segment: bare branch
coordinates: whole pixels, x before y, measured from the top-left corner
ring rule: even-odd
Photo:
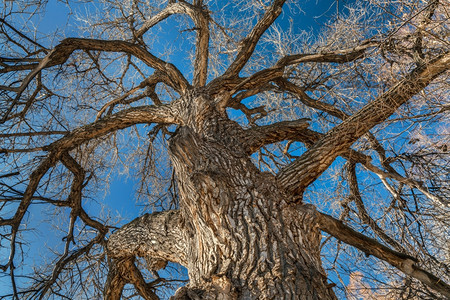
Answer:
[[[68,131],[62,131],[52,130],[48,130],[50,131],[32,132],[22,132],[12,133],[0,134],[0,138],[20,137],[35,136],[55,135],[63,135],[68,133]]]
[[[266,11],[264,15],[257,23],[247,37],[243,39],[240,43],[240,49],[235,59],[223,75],[222,77],[233,77],[238,76],[239,73],[245,65],[251,56],[259,40],[263,34],[272,24],[281,13],[282,11],[282,7],[286,0],[274,0],[270,7]]]
[[[27,211],[39,184],[42,178],[51,167],[66,153],[82,143],[117,130],[122,129],[140,123],[150,123],[155,122],[170,123],[176,121],[176,118],[170,110],[176,102],[174,102],[169,105],[153,106],[146,106],[128,109],[115,114],[93,123],[77,129],[59,140],[44,148],[49,154],[31,174],[28,185],[23,195],[23,197],[12,219],[0,219],[0,226],[11,225],[11,244],[10,257],[8,263],[1,268],[13,267],[13,262],[15,254],[16,238],[18,230],[24,216]],[[70,160],[65,161],[70,163]],[[74,172],[77,169],[73,168]]]
[[[70,150],[79,145],[87,141],[107,134],[115,131],[129,127],[133,125],[146,123],[147,124],[154,123],[177,124],[181,122],[176,114],[176,107],[179,102],[175,101],[167,105],[151,106],[143,106],[130,108],[104,118],[97,121],[74,130],[70,133],[59,140],[46,147],[45,149],[59,153]]]
[[[246,139],[245,143],[250,155],[262,147],[269,144],[280,142],[285,140],[302,142],[309,148],[322,138],[324,134],[308,129],[307,119],[299,119],[299,120],[279,122],[274,124],[263,126],[256,126],[246,130]],[[415,188],[427,197],[436,203],[446,206],[450,205],[449,201],[431,193],[422,183],[410,178],[406,178],[395,172],[382,170],[371,163],[371,157],[352,149],[348,149],[339,155],[350,161],[354,161],[363,165],[364,168],[374,173],[382,179],[389,178],[394,179],[411,187]]]
[[[133,284],[140,295],[145,299],[156,300],[160,299],[153,291],[151,283],[146,283],[141,273],[134,263],[134,257],[125,257],[127,258],[113,259],[110,265],[104,294],[106,300],[117,300],[121,299],[122,292],[125,284],[129,283]]]
[[[51,287],[56,281],[59,275],[64,269],[67,265],[76,260],[83,255],[87,254],[91,250],[94,245],[102,242],[106,233],[100,233],[86,245],[70,252],[67,250],[64,253],[56,263],[53,270],[51,278],[45,282],[43,289],[40,291],[41,297],[40,295],[39,299],[43,299]],[[66,240],[66,248],[67,249],[70,242],[71,241]]]
[[[339,155],[352,145],[356,140],[366,133],[372,128],[387,118],[392,114],[404,103],[428,85],[431,81],[450,68],[450,54],[447,53],[423,66],[416,69],[403,79],[375,100],[369,103],[358,112],[348,118],[329,132],[310,149],[294,162],[282,170],[277,176],[280,183],[290,192],[300,197],[303,193],[304,189],[323,173],[334,160]]]
[[[446,206],[450,206],[450,202],[438,196],[433,194],[421,183],[415,180],[401,176],[391,167],[385,163],[382,165],[389,170],[388,171],[384,171],[370,163],[370,158],[362,154],[350,149],[349,152],[344,153],[342,156],[349,159],[355,160],[359,163],[363,164],[366,169],[371,171],[376,174],[382,179],[387,178],[395,179],[410,186],[418,190],[429,198],[437,203],[440,203]],[[344,120],[350,116],[330,104],[313,99],[307,95],[303,89],[285,79],[280,78],[275,81],[281,88],[292,93],[298,97],[301,102],[309,107],[323,111],[333,116],[343,120]],[[319,133],[307,132],[304,129],[302,134],[300,131],[297,137],[293,134],[287,139],[305,142],[316,142],[318,138],[322,137],[323,135]],[[374,145],[375,149],[384,153],[384,150],[380,144],[369,131],[367,136]],[[383,161],[387,158],[383,155],[382,159]]]
[[[160,261],[165,263],[159,264],[159,268],[165,266],[166,262],[170,261],[184,265],[186,265],[186,246],[183,237],[179,210],[167,211],[144,215],[135,219],[112,234],[109,238],[107,244],[107,249],[108,257],[112,259],[106,287],[106,299],[119,299],[123,286],[123,282],[128,283],[133,283],[140,295],[147,299],[159,299],[152,290],[151,285],[145,282],[140,272],[134,264],[135,257],[143,257],[150,261]],[[157,264],[153,264],[153,268]]]
[[[276,66],[284,66],[303,63],[311,62],[334,63],[347,63],[358,59],[362,57],[368,49],[378,46],[381,43],[374,41],[366,41],[355,47],[346,49],[338,50],[326,53],[304,54],[298,54],[286,56],[279,60],[276,64]]]
[[[134,285],[139,294],[145,299],[153,300],[157,300],[161,299],[154,293],[151,283],[146,283],[141,273],[134,263],[129,260],[124,260],[128,262],[129,266],[126,267],[127,273],[126,272],[127,278],[127,280]]]
[[[388,244],[395,248],[397,251],[404,252],[403,248],[400,244],[385,233],[383,229],[379,227],[377,223],[372,219],[366,209],[359,190],[356,172],[355,167],[355,162],[350,161],[347,168],[348,172],[348,181],[351,197],[355,203],[358,210],[358,215],[362,222],[367,225],[384,241]]]
[[[194,65],[194,73],[193,86],[204,86],[206,82],[209,51],[209,17],[206,11],[201,6],[193,5],[187,2],[181,1],[183,2],[169,3],[167,7],[144,23],[140,29],[135,33],[135,37],[139,38],[152,27],[172,15],[177,14],[186,14],[192,19],[198,31],[197,37],[195,58]]]
[[[139,39],[142,36],[151,28],[156,25],[170,16],[174,14],[180,14],[185,12],[183,9],[183,5],[179,3],[169,3],[168,6],[158,13],[149,19],[145,21],[141,28],[134,33],[134,36]]]
[[[254,127],[245,131],[246,133],[246,144],[247,152],[251,154],[255,152],[262,147],[268,144],[279,142],[285,140],[295,140],[309,125],[308,123],[309,119],[301,119],[293,121],[288,121],[280,122],[273,124],[265,126]]]
[[[319,227],[339,238],[339,248],[346,242],[397,267],[379,264],[384,270],[358,264],[363,256],[348,256],[348,271],[366,272],[379,282],[369,284],[369,295],[394,298],[435,296],[440,292],[448,293],[449,260],[445,254],[448,199],[446,119],[446,78],[441,75],[450,68],[446,27],[449,13],[442,0],[383,2],[363,1],[348,9],[337,8],[338,18],[325,20],[322,29],[305,31],[298,25],[297,4],[308,14],[318,11],[298,3],[284,10],[286,0],[234,1],[221,5],[214,1],[193,0],[143,1],[99,1],[82,16],[67,15],[68,26],[78,21],[80,32],[58,28],[57,34],[79,37],[56,41],[56,46],[46,50],[42,45],[54,45],[56,37],[44,27],[35,27],[25,21],[31,16],[44,17],[46,0],[38,0],[19,6],[7,0],[2,18],[15,22],[0,20],[0,34],[5,40],[0,59],[1,94],[0,173],[0,238],[11,243],[0,267],[3,276],[11,278],[8,298],[104,298],[138,297],[157,300],[156,288],[170,288],[172,280],[166,280],[157,271],[166,267],[169,261],[187,267],[189,280],[173,280],[189,284],[177,292],[174,298],[302,298],[342,299],[346,282],[334,290],[327,281],[326,268],[342,262],[339,252],[323,243]],[[98,191],[121,170],[138,176],[138,194],[154,211],[110,232],[116,216],[83,209],[84,201],[95,198],[103,209],[117,204],[98,197]],[[344,215],[362,233],[369,229],[371,239],[299,202],[304,192],[331,164],[336,167],[320,180],[326,183],[308,195],[308,202],[328,206],[322,199],[341,200]],[[48,224],[64,237],[48,257],[53,259],[36,267],[26,248],[43,245],[46,240],[29,239],[28,229],[47,232]],[[170,51],[179,51],[192,56],[191,81],[163,56],[184,59]],[[163,53],[149,44],[164,45],[176,22],[186,32],[192,48],[179,36]],[[38,222],[35,207],[59,217]],[[406,283],[396,281],[397,268],[406,274]],[[338,155],[347,160],[348,164],[332,164]],[[249,120],[229,111],[239,109]],[[129,127],[126,137],[115,132]],[[378,199],[377,207],[368,204],[368,199]],[[359,162],[370,173],[356,167]],[[387,191],[372,188],[385,185]],[[323,258],[336,255],[336,260]]]
[[[39,63],[32,63],[28,64],[22,64],[14,65],[2,66],[4,67],[0,69],[0,74],[5,73],[16,71],[31,70],[32,70],[38,67],[39,65]],[[18,91],[19,89],[19,87],[13,87],[1,86],[1,89],[4,90]],[[36,60],[40,61],[42,60],[38,59]],[[26,59],[23,60],[26,61]]]
[[[407,275],[417,279],[447,297],[450,297],[450,286],[439,278],[438,278],[427,271],[420,268],[417,264],[417,260],[411,256],[397,252],[358,232],[343,224],[341,221],[337,220],[330,216],[322,213],[318,214],[319,225],[322,230],[342,241],[359,249],[368,255],[372,255],[382,260],[387,262]]]
[[[143,48],[138,45],[130,43],[125,41],[109,40],[82,39],[78,38],[70,38],[62,41],[59,45],[55,47],[56,52],[50,56],[52,64],[60,64],[67,60],[71,53],[76,50],[91,50],[111,52],[123,52],[128,53],[138,58],[151,67],[168,76],[171,80],[171,86],[178,91],[185,91],[190,85],[179,70],[175,66],[160,59],[153,55]]]
[[[177,102],[174,102],[168,105],[152,106],[144,106],[128,109],[107,117],[91,124],[78,128],[52,144],[42,148],[50,152],[46,159],[44,159],[38,168],[30,175],[30,182],[24,194],[24,198],[18,208],[13,220],[0,220],[0,225],[12,224],[11,222],[17,226],[19,225],[22,218],[28,207],[34,193],[41,178],[54,163],[65,153],[73,149],[77,146],[85,142],[118,130],[123,129],[136,124],[143,123],[151,123],[156,122],[167,123],[178,123],[177,117],[172,110]]]
[[[33,39],[28,37],[6,21],[5,19],[1,18],[0,17],[0,22],[4,24],[12,30],[18,35],[32,44],[38,47],[44,51],[44,52],[48,52],[48,49],[43,46]]]
[[[300,87],[290,82],[286,79],[281,78],[276,81],[277,85],[282,89],[287,91],[297,96],[301,102],[309,107],[317,109],[325,112],[340,119],[344,119],[349,116],[343,112],[332,105],[321,101],[315,100],[308,96],[304,90]]]
[[[123,41],[117,41],[73,38],[69,38],[64,40],[46,55],[34,69],[25,77],[17,91],[16,97],[4,115],[2,121],[4,123],[12,109],[20,98],[21,95],[32,79],[44,69],[57,65],[63,64],[69,58],[73,51],[78,50],[93,50],[111,52],[123,52],[131,54],[141,60],[149,66],[167,75],[170,80],[168,83],[176,90],[183,92],[190,86],[182,74],[173,64],[167,63],[153,55],[143,48],[138,45]]]
[[[137,91],[146,87],[154,86],[159,82],[163,82],[164,78],[161,77],[159,73],[155,73],[143,81],[138,85],[119,97],[110,101],[104,105],[103,106],[97,114],[96,121],[99,119],[106,110],[106,109],[114,107],[117,104],[123,103],[127,97],[128,97]],[[157,104],[162,104],[160,103],[154,103]]]
[[[385,171],[375,166],[368,161],[363,161],[359,160],[358,162],[362,164],[366,169],[374,173],[379,176],[381,180],[388,178],[394,179],[411,187],[415,188],[427,197],[436,203],[443,205],[450,208],[450,201],[434,194],[430,192],[428,188],[422,183],[416,180],[409,178],[404,177],[399,174],[394,170]]]
[[[237,91],[249,88],[257,88],[265,85],[270,81],[274,81],[283,89],[299,96],[300,100],[309,106],[326,111],[335,116],[339,116],[339,118],[344,118],[345,116],[335,108],[328,104],[316,101],[312,99],[299,87],[282,78],[285,67],[289,65],[310,62],[335,63],[347,63],[358,59],[362,57],[368,49],[379,45],[379,42],[374,42],[368,41],[354,48],[339,50],[333,52],[310,54],[300,54],[287,56],[279,60],[273,67],[261,70],[253,74],[249,77],[241,80],[230,91],[230,97],[237,92]],[[222,85],[221,78],[218,78],[211,83],[210,86],[218,85]],[[229,97],[228,101],[232,101]]]
[[[196,47],[196,51],[194,63],[194,73],[193,86],[205,86],[207,79],[208,68],[209,48],[209,41],[210,37],[209,28],[209,16],[207,12],[203,10],[200,4],[194,7],[190,10],[188,12],[195,24],[198,29]],[[186,5],[187,5],[187,2],[182,2]]]
[[[283,68],[279,67],[274,67],[272,68],[265,69],[251,75],[251,76],[244,79],[230,91],[230,95],[234,95],[237,91],[249,88],[256,89],[266,85],[270,81],[280,78],[283,74]]]
[[[233,107],[234,103],[238,103],[247,98],[261,93],[267,91],[275,90],[276,88],[277,87],[271,84],[259,85],[258,83],[258,87],[245,87],[249,89],[247,89],[236,94],[231,101],[232,105],[229,107]]]

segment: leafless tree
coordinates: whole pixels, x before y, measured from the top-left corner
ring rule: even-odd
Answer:
[[[300,20],[308,14],[307,3],[281,0],[169,1],[133,0],[63,1],[69,10],[67,31],[43,32],[37,24],[51,1],[3,1],[0,21],[1,49],[0,60],[0,187],[1,281],[9,280],[11,289],[0,298],[27,299],[135,298],[158,299],[174,292],[173,299],[331,299],[361,296],[386,299],[433,299],[450,297],[449,110],[448,91],[450,3],[446,0],[382,0],[329,3],[323,10],[321,29],[301,28]],[[122,199],[129,205],[145,201],[148,212],[125,224],[110,212],[92,208],[93,202],[108,207],[107,189],[111,177],[124,172],[138,181],[136,199]],[[176,271],[178,265],[188,270],[188,280]]]

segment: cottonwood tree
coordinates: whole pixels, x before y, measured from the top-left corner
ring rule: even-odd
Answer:
[[[1,194],[2,281],[9,277],[11,291],[3,291],[5,298],[130,298],[158,299],[165,287],[176,284],[161,271],[167,264],[185,266],[190,281],[175,292],[173,299],[337,299],[356,289],[345,287],[344,270],[375,279],[368,286],[352,281],[352,286],[366,286],[365,295],[412,299],[450,297],[449,276],[448,121],[449,1],[365,1],[361,3],[329,3],[321,13],[328,18],[320,29],[300,28],[307,3],[278,0],[246,1],[107,1],[72,3],[71,19],[80,26],[50,34],[33,25],[45,11],[46,1],[3,1],[0,23],[1,35]],[[120,227],[114,217],[92,207],[96,201],[108,205],[109,196],[103,196],[110,176],[126,171],[137,179],[137,198],[146,199],[149,212]],[[40,261],[36,253],[45,253],[45,244],[35,248],[42,236],[54,236],[52,250]],[[136,199],[120,199],[125,203],[134,204]]]

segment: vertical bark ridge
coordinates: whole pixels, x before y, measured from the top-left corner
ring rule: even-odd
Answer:
[[[335,299],[333,292],[326,287],[326,276],[321,266],[319,245],[320,239],[314,210],[289,205],[285,195],[281,193],[274,177],[270,174],[260,172],[245,153],[245,148],[233,143],[233,138],[230,134],[240,134],[231,121],[224,118],[206,119],[197,115],[197,122],[183,122],[188,125],[181,127],[170,141],[169,148],[180,191],[180,210],[186,230],[184,234],[187,242],[187,266],[190,278],[190,288],[202,288],[201,299],[274,299]]]

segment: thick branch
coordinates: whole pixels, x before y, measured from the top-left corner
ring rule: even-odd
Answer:
[[[289,92],[298,97],[301,102],[307,106],[313,108],[323,111],[331,115],[340,119],[344,119],[349,116],[343,112],[332,105],[327,103],[315,100],[308,96],[302,88],[288,81],[287,79],[279,78],[276,82],[277,85],[284,90]]]
[[[106,117],[91,124],[86,125],[76,129],[59,140],[44,148],[57,153],[70,150],[79,145],[85,142],[99,137],[115,131],[129,127],[133,125],[147,123],[179,124],[181,120],[178,120],[176,109],[177,101],[176,101],[166,105],[152,106],[140,106],[127,109]]]
[[[387,262],[401,271],[406,274],[417,279],[431,288],[448,297],[450,297],[450,286],[435,276],[420,268],[416,264],[417,260],[410,256],[397,252],[358,232],[345,225],[340,221],[328,215],[319,212],[319,225],[322,230],[342,241],[359,249],[365,253],[376,257]]]
[[[240,102],[245,98],[241,96],[231,97],[240,90],[251,89],[250,94],[256,91],[256,92],[265,90],[269,84],[269,82],[281,77],[283,74],[283,68],[279,67],[275,67],[273,68],[268,68],[255,73],[249,77],[245,78],[240,78],[240,82],[231,89],[226,95],[222,95],[220,102],[220,108],[231,107],[239,110],[242,105]],[[221,81],[217,81],[212,84],[217,84]]]
[[[341,155],[348,159],[350,158],[355,161],[362,164],[368,170],[378,175],[381,179],[388,178],[395,179],[409,186],[418,190],[430,199],[437,203],[447,206],[449,206],[450,202],[438,196],[433,194],[421,183],[410,178],[406,178],[402,176],[386,163],[382,165],[389,171],[384,171],[370,163],[370,157],[367,156],[359,152],[350,149]],[[308,96],[302,88],[292,83],[285,79],[280,78],[275,81],[279,87],[297,96],[302,103],[309,107],[323,111],[339,119],[343,120],[349,117],[346,113],[327,103],[315,100]],[[277,142],[284,140],[293,140],[302,142],[310,146],[323,136],[323,134],[305,129],[297,133],[293,132],[288,138],[278,140]],[[369,131],[367,137],[374,145],[376,151],[382,154],[382,160],[385,160],[384,150],[380,144]],[[253,152],[257,150],[256,148]]]
[[[77,161],[70,156],[71,155],[67,153],[61,156],[61,160],[65,167],[73,173],[74,177],[69,195],[67,200],[70,204],[71,210],[70,214],[69,229],[66,237],[65,238],[65,245],[63,253],[55,264],[50,278],[45,282],[39,299],[43,299],[43,298],[51,287],[56,281],[60,274],[67,264],[72,262],[84,253],[90,250],[90,248],[96,243],[92,241],[89,243],[89,247],[85,247],[69,255],[70,247],[70,243],[75,243],[74,232],[75,223],[81,209],[82,191],[86,173],[84,169],[79,165]],[[105,233],[103,235],[99,235],[96,239],[98,243],[102,239]]]
[[[139,90],[144,88],[153,86],[154,87],[157,83],[165,81],[164,80],[162,76],[160,76],[160,72],[156,72],[144,80],[138,85],[127,92],[121,96],[110,101],[104,105],[103,106],[97,114],[97,119],[99,119],[106,110],[106,109],[110,108],[110,112],[114,106],[118,104],[124,103],[126,98],[128,97]]]
[[[118,264],[113,260],[109,265],[108,276],[105,284],[104,295],[104,300],[120,300],[121,298],[124,286],[127,284],[126,279],[122,275],[122,271]],[[134,258],[125,258],[128,260],[132,260]]]
[[[332,163],[336,157],[344,152],[358,139],[372,128],[389,117],[404,103],[428,85],[435,78],[450,68],[450,54],[447,53],[432,61],[426,65],[416,69],[386,92],[375,100],[369,103],[358,112],[345,120],[339,125],[330,131],[322,138],[310,149],[299,158],[281,171],[277,176],[279,182],[290,192],[300,197],[303,193],[304,189],[320,176]]]
[[[367,41],[356,47],[333,51],[332,52],[309,54],[298,54],[286,56],[281,59],[277,62],[276,66],[285,66],[295,64],[311,62],[338,63],[345,63],[356,60],[362,57],[366,51],[368,49],[379,45],[379,42],[373,41]]]
[[[343,119],[347,116],[329,104],[317,101],[311,98],[299,87],[282,78],[285,67],[289,65],[294,64],[309,62],[338,63],[345,63],[359,59],[363,56],[366,50],[379,44],[378,42],[366,42],[359,46],[352,48],[323,53],[307,54],[300,54],[288,56],[281,59],[272,67],[259,71],[247,78],[241,80],[237,85],[230,89],[228,102],[232,101],[231,96],[240,90],[251,88],[259,88],[265,85],[270,81],[274,81],[283,89],[298,96],[304,104],[327,112],[334,116]],[[221,86],[223,76],[213,81],[212,86]]]
[[[235,59],[224,74],[223,77],[232,77],[237,76],[242,69],[245,65],[251,56],[260,38],[263,34],[271,25],[282,12],[282,7],[286,0],[275,0],[272,4],[267,10],[264,15],[257,23],[247,37],[240,42],[241,45],[240,50]]]
[[[307,123],[308,119],[300,119],[295,121],[285,121],[265,126],[254,127],[245,131],[246,133],[246,137],[245,143],[247,151],[250,154],[255,152],[262,147],[268,144],[279,142],[285,140],[292,140],[299,135],[310,125]]]
[[[264,146],[270,144],[287,140],[300,142],[305,144],[309,148],[322,138],[324,134],[308,129],[307,119],[300,119],[292,121],[285,121],[269,125],[253,127],[246,130],[245,144],[247,149],[247,153],[252,154]],[[427,188],[422,183],[410,178],[406,178],[395,172],[382,170],[371,163],[371,157],[350,148],[339,155],[345,158],[345,159],[359,163],[363,165],[365,169],[374,173],[382,179],[389,178],[396,180],[418,190],[430,199],[442,205],[449,206],[449,201],[433,194],[429,192]]]
[[[185,12],[183,9],[183,5],[180,3],[170,3],[168,6],[152,17],[146,21],[144,23],[139,30],[134,33],[135,38],[139,38],[143,35],[151,28],[165,19],[174,14],[180,14]]]
[[[108,41],[91,39],[69,38],[62,41],[59,45],[55,47],[54,52],[50,57],[51,61],[57,64],[60,64],[67,60],[71,53],[76,50],[91,50],[111,52],[123,52],[128,53],[138,58],[151,67],[165,74],[167,74],[172,81],[170,85],[175,89],[179,91],[185,91],[189,86],[189,84],[180,71],[175,66],[160,59],[153,55],[143,48],[138,45],[123,41],[114,40]]]
[[[42,136],[51,135],[63,135],[68,133],[68,131],[62,131],[52,130],[48,130],[50,131],[22,132],[10,133],[6,133],[0,134],[0,138],[4,138],[21,137]]]
[[[42,178],[46,173],[63,155],[77,146],[83,143],[114,131],[128,127],[140,123],[150,123],[154,122],[169,123],[177,123],[176,114],[173,110],[177,102],[173,102],[169,105],[151,106],[144,106],[125,110],[88,125],[78,128],[52,144],[42,148],[50,152],[47,156],[31,174],[28,185],[13,218],[9,219],[0,219],[0,226],[8,225],[11,226],[11,248],[9,260],[6,266],[0,266],[4,269],[9,266],[12,266],[15,254],[15,246],[17,233],[22,220],[30,205],[39,184]],[[80,211],[81,216],[83,220],[90,220],[87,216]],[[90,226],[98,227],[95,222],[90,222]]]
[[[283,75],[283,67],[272,67],[259,71],[255,73],[249,77],[244,79],[230,91],[230,96],[231,96],[240,90],[252,88],[250,89],[257,89],[263,86],[267,85],[268,82],[279,78]]]
[[[186,2],[182,2],[187,8],[187,12],[190,16],[198,30],[197,34],[196,49],[194,64],[194,71],[193,86],[205,86],[207,79],[207,73],[209,53],[209,41],[210,37],[209,26],[209,17],[206,11],[202,10],[201,5],[196,6],[192,6]]]
[[[41,164],[31,173],[29,183],[23,195],[23,197],[19,205],[13,218],[11,219],[4,219],[0,218],[0,226],[4,226],[7,225],[11,226],[10,253],[8,261],[6,265],[0,267],[1,269],[5,270],[9,267],[12,275],[14,271],[14,260],[16,248],[16,240],[19,228],[22,220],[30,204],[34,194],[38,186],[40,181],[45,174],[54,164],[58,160],[54,157],[49,156],[41,162]]]
[[[255,87],[250,87],[247,89],[236,94],[231,101],[231,106],[232,108],[235,103],[239,103],[243,100],[252,96],[265,92],[277,89],[277,87],[269,83],[264,84],[266,85],[259,85],[259,84]]]
[[[30,181],[24,194],[23,199],[20,204],[13,219],[4,219],[0,220],[0,226],[14,224],[14,227],[19,225],[28,207],[40,181],[50,167],[65,153],[73,149],[77,146],[85,142],[107,134],[136,124],[145,123],[178,123],[174,106],[177,102],[170,103],[172,104],[156,106],[144,106],[127,109],[112,115],[93,123],[74,130],[57,141],[48,146],[41,148],[50,152],[47,156],[30,176]]]
[[[107,252],[108,256],[111,261],[105,292],[105,298],[111,300],[120,298],[123,288],[126,283],[132,283],[140,295],[145,299],[159,299],[153,291],[151,283],[146,283],[141,273],[134,263],[136,257],[144,257],[147,261],[157,262],[150,265],[151,271],[155,271],[165,265],[167,261],[178,263],[186,266],[187,262],[185,255],[186,253],[186,247],[181,229],[181,224],[180,215],[178,210],[172,210],[150,214],[146,214],[135,219],[112,234],[109,238],[107,244]],[[161,261],[165,263],[157,263]]]
[[[109,271],[107,281],[105,287],[105,300],[117,300],[121,299],[122,292],[125,284],[130,283],[135,286],[136,290],[143,299],[153,300],[157,300],[161,299],[154,293],[152,283],[146,283],[141,273],[134,263],[134,257],[121,258],[123,259],[112,260],[112,261],[109,267]]]
[[[23,91],[32,79],[43,69],[58,65],[65,63],[72,53],[76,50],[92,50],[108,52],[123,52],[128,53],[138,58],[151,67],[167,75],[171,82],[167,83],[177,90],[183,92],[190,86],[188,82],[183,76],[181,72],[173,65],[162,60],[153,55],[139,45],[130,43],[125,41],[115,40],[100,40],[94,39],[68,38],[64,40],[51,51],[37,64],[32,64],[33,70],[29,73],[20,86],[19,91]],[[7,70],[5,69],[1,69],[0,74]],[[20,69],[24,69],[24,65],[20,65]]]
[[[150,214],[146,214],[134,220],[121,228],[112,234],[109,239],[107,245],[108,256],[115,259],[119,258],[139,256],[154,259],[174,262],[182,265],[186,265],[186,261],[185,252],[186,252],[184,239],[180,223],[181,222],[179,211],[173,210]]]
[[[304,143],[307,147],[311,147],[324,136],[324,134],[308,129],[308,119],[298,119],[300,120],[278,122],[274,124],[263,126],[254,127],[246,130],[246,139],[245,143],[249,153],[253,153],[265,145],[280,142],[286,140],[295,141]],[[368,156],[352,149],[348,149],[340,155],[347,159],[354,160],[365,165],[370,163],[371,158]]]
[[[135,33],[135,37],[139,38],[152,27],[172,15],[177,14],[186,14],[192,19],[198,31],[197,37],[196,50],[194,65],[194,73],[193,86],[201,86],[205,85],[207,77],[207,68],[209,52],[209,18],[206,12],[202,8],[183,1],[184,2],[169,3],[167,7],[144,23],[142,27]]]

